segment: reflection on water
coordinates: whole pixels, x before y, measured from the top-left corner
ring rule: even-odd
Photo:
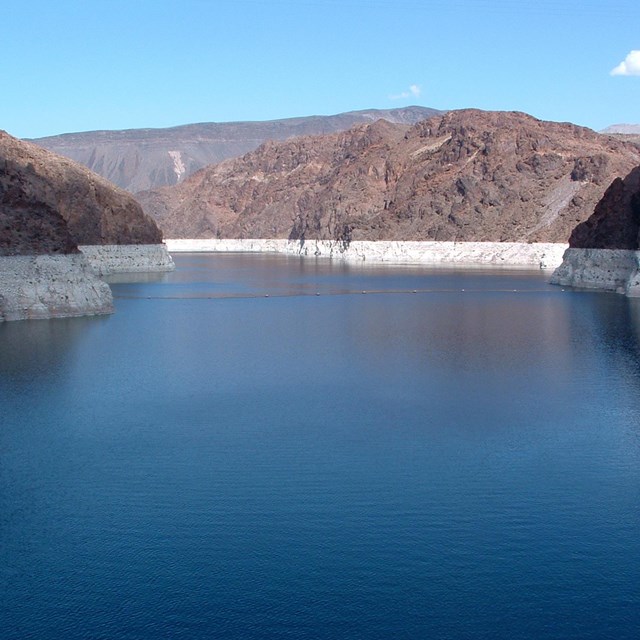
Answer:
[[[106,319],[102,316],[95,317],[63,318],[45,321],[41,320],[31,320],[0,323],[0,379],[7,381],[15,376],[23,379],[58,376],[72,360],[78,342],[90,339],[91,331]]]
[[[544,273],[500,270],[465,271],[343,264],[281,256],[241,255],[178,255],[176,271],[145,283],[113,283],[117,312],[110,317],[0,324],[0,620],[6,638],[342,638],[634,638],[640,625],[638,488],[640,484],[639,303],[621,296],[564,290],[546,285]]]

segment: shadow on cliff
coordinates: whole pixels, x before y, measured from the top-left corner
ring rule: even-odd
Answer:
[[[624,179],[616,178],[608,188],[602,198],[596,206],[593,214],[585,221],[576,226],[569,239],[569,245],[573,248],[617,249],[638,250],[639,246],[640,220],[640,167],[636,167]]]

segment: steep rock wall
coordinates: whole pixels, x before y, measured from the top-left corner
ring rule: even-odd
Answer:
[[[38,319],[111,313],[113,309],[112,296],[109,286],[97,277],[82,254],[68,255],[36,255],[4,256],[0,257],[0,321],[31,319]]]
[[[148,244],[146,245],[81,245],[79,248],[96,274],[101,275],[126,272],[130,273],[137,272],[163,272],[175,269],[175,265],[169,253],[165,244]]]
[[[553,274],[551,282],[555,284],[620,292],[630,296],[640,296],[640,166],[630,172],[624,179],[618,178],[613,181],[589,218],[574,229],[570,237],[570,248],[565,252],[562,263]]]

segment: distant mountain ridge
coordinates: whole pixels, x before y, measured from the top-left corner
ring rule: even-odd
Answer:
[[[443,112],[431,108],[416,106],[395,109],[355,111],[326,116],[314,116],[251,122],[199,123],[159,129],[138,129],[71,133],[30,140],[36,144],[80,163],[124,189],[133,193],[163,186],[175,185],[199,169],[253,151],[267,140],[285,140],[293,137],[334,133],[346,130],[357,124],[369,123],[381,119],[398,124],[412,124]]]
[[[601,131],[601,133],[610,134],[640,135],[640,124],[615,124],[607,127]]]

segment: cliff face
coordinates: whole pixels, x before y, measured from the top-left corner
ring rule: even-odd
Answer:
[[[587,218],[615,176],[625,175],[640,162],[640,148],[574,125],[539,121],[525,114],[464,110],[436,116],[412,126],[379,122],[355,127],[347,132],[319,137],[304,137],[284,142],[267,142],[253,153],[202,170],[175,187],[137,194],[147,212],[153,215],[169,237],[274,238],[352,240],[403,240],[565,242],[574,226]]]
[[[640,165],[623,178],[616,178],[609,187],[589,218],[574,229],[570,237],[570,246],[564,254],[562,263],[554,272],[551,282],[555,284],[620,292],[633,297],[640,297]]]
[[[136,129],[120,131],[99,131],[66,134],[33,140],[36,144],[79,162],[122,188],[135,192],[178,183],[199,169],[226,159],[240,156],[255,149],[266,140],[283,140],[296,136],[326,134],[345,130],[357,124],[370,122],[383,118],[391,122],[412,124],[440,112],[433,109],[416,106],[390,110],[370,110],[351,112],[328,116],[314,116],[259,122],[202,123],[162,129]]]
[[[162,242],[162,235],[154,221],[144,214],[140,206],[128,193],[116,188],[104,179],[72,161],[54,154],[35,145],[18,140],[0,131],[0,199],[4,224],[0,224],[0,245],[7,251],[44,253],[73,251],[77,245],[126,244],[156,244]],[[54,227],[59,238],[52,241]]]
[[[117,245],[116,249],[160,252],[157,244],[141,247],[139,243],[157,243],[161,241],[160,233],[155,223],[143,213],[139,205],[127,194],[117,189],[98,176],[66,159],[0,132],[0,321],[100,314],[113,312],[112,297],[109,286],[98,278],[92,264],[101,260],[89,260],[77,249],[80,243],[87,249],[107,249],[104,244]],[[171,268],[170,260],[154,257],[147,261],[152,268],[162,259],[164,268]]]
[[[72,238],[65,220],[58,212],[47,205],[27,195],[14,174],[8,171],[5,163],[0,158],[0,256],[55,254],[68,254],[78,252],[77,245]]]
[[[640,246],[640,165],[629,173],[624,179],[616,178],[606,191],[603,197],[598,203],[593,213],[589,218],[574,229],[570,237],[569,242],[571,248],[621,249],[630,250],[638,250]]]
[[[69,255],[26,255],[0,256],[0,322],[25,319],[39,319],[112,313],[113,309],[111,290],[108,285],[97,277],[82,254],[78,253]]]

